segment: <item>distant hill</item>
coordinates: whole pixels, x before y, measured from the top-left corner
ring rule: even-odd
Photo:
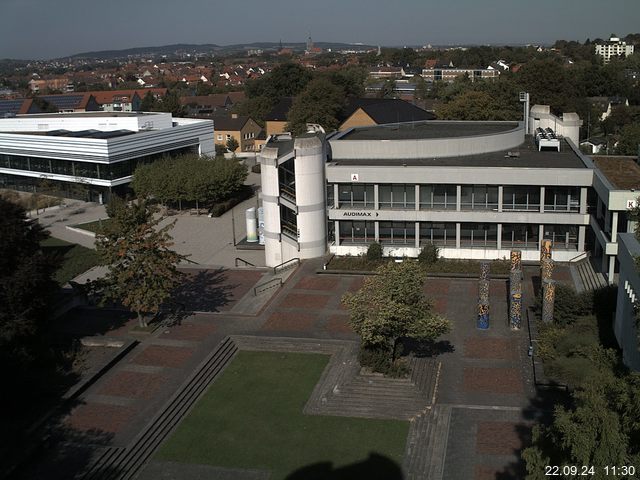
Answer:
[[[251,49],[276,50],[280,47],[280,42],[253,42],[255,43],[237,44],[222,46],[214,44],[177,44],[161,46],[144,47],[140,47],[118,50],[107,50],[101,51],[85,52],[63,57],[64,58],[80,59],[80,58],[104,60],[134,56],[155,55],[153,56],[184,54],[226,54],[236,52],[240,52]],[[326,42],[314,42],[314,45],[323,49],[341,50],[346,49],[369,49],[376,48],[376,46],[369,45]],[[306,43],[301,42],[297,43],[283,43],[282,47],[291,48],[296,51],[303,51],[306,47]]]

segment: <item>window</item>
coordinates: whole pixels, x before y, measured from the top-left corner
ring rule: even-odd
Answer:
[[[505,186],[503,189],[503,210],[508,211],[539,211],[540,207],[540,188],[532,186]]]
[[[497,224],[467,223],[463,223],[461,226],[461,232],[460,241],[462,247],[481,248],[497,248]]]
[[[329,208],[333,208],[335,207],[334,198],[334,184],[327,184],[326,187],[326,193],[327,207]]]
[[[374,186],[371,184],[339,184],[339,208],[374,208]]]
[[[436,210],[446,209],[455,210],[457,206],[456,204],[457,196],[457,187],[454,185],[420,185],[420,209],[438,209]]]
[[[375,241],[375,226],[374,222],[356,221],[339,221],[340,240],[340,244],[368,244]]]
[[[545,187],[544,211],[561,212],[579,212],[580,204],[580,192],[578,187]]]
[[[497,210],[498,206],[498,186],[476,185],[463,185],[461,188],[461,210]]]
[[[230,134],[226,134],[226,139],[227,141],[231,140],[232,136]]]
[[[538,249],[539,229],[538,225],[524,224],[503,224],[502,229],[502,248],[529,249]]]
[[[218,134],[217,136],[217,140],[220,141],[224,140],[223,139],[223,138],[222,134]]]
[[[578,227],[574,225],[544,225],[544,238],[552,240],[552,248],[560,250],[577,250],[578,243],[577,236]]]
[[[294,212],[288,208],[280,204],[281,233],[297,241],[298,237],[297,218]]]
[[[379,239],[382,244],[406,245],[415,246],[415,222],[379,222]]]
[[[391,185],[380,185],[378,190],[379,192],[379,209],[415,209],[415,185],[411,184],[393,184]]]
[[[456,223],[442,223],[420,222],[420,244],[423,245],[427,243],[431,243],[438,246],[456,246]]]

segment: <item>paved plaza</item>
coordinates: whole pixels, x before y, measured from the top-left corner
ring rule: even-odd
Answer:
[[[264,279],[265,270],[240,269],[193,270],[190,275],[193,288],[187,288],[181,298],[187,310],[200,312],[186,316],[181,321],[144,335],[135,332],[136,320],[124,312],[115,310],[76,309],[59,322],[59,333],[74,336],[138,342],[136,346],[83,393],[55,430],[69,444],[77,441],[81,449],[52,448],[47,456],[25,473],[25,478],[38,478],[46,468],[48,478],[74,478],[106,448],[124,451],[200,365],[229,335],[249,338],[252,345],[276,345],[265,349],[294,348],[310,340],[348,342],[344,345],[357,345],[357,337],[347,324],[348,315],[340,301],[343,293],[359,289],[366,277],[355,275],[329,275],[315,273],[322,263],[309,260],[297,268],[281,288],[265,295],[256,315],[238,312],[238,307],[251,298],[255,302],[253,287]],[[530,426],[539,414],[530,361],[527,355],[528,339],[527,330],[511,331],[506,324],[507,304],[507,285],[505,280],[491,280],[491,328],[485,332],[475,328],[477,281],[473,279],[429,278],[425,284],[425,293],[432,301],[435,309],[453,322],[453,331],[431,348],[432,373],[423,390],[426,410],[405,414],[413,419],[413,439],[427,451],[415,450],[431,467],[417,464],[428,473],[416,475],[410,471],[415,462],[406,464],[407,478],[521,478],[523,469],[518,455],[528,441]],[[536,269],[532,269],[525,277],[525,295],[534,295]],[[338,401],[335,411],[327,410],[326,414],[343,414]],[[384,416],[386,406],[381,403],[375,415]],[[569,275],[560,268],[561,275]]]

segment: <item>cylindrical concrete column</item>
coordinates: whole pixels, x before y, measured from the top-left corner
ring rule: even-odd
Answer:
[[[258,242],[258,234],[257,227],[256,210],[254,206],[250,208],[246,209],[245,215],[246,223],[246,241],[250,243]]]
[[[327,241],[326,237],[325,176],[324,171],[326,159],[323,141],[317,136],[296,138],[294,143],[295,155],[295,188],[296,192],[297,220],[299,251],[300,258],[312,258],[321,257],[326,251]]]
[[[278,155],[278,147],[265,146],[259,156],[259,162],[261,166],[261,194],[264,222],[265,262],[267,266],[275,266],[283,262],[282,258],[280,210],[279,203],[279,187],[277,163]]]

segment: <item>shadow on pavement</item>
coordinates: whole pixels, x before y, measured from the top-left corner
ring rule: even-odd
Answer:
[[[201,270],[194,272],[188,272],[185,276],[184,282],[175,292],[173,296],[173,303],[184,306],[183,310],[190,311],[197,311],[216,312],[221,310],[231,302],[233,289],[239,286],[226,283],[227,279],[224,268],[213,270]]]
[[[403,480],[404,476],[399,465],[393,461],[381,455],[372,452],[367,460],[342,467],[334,469],[331,462],[324,462],[300,468],[286,477],[286,480],[354,480],[358,479],[377,480]]]

